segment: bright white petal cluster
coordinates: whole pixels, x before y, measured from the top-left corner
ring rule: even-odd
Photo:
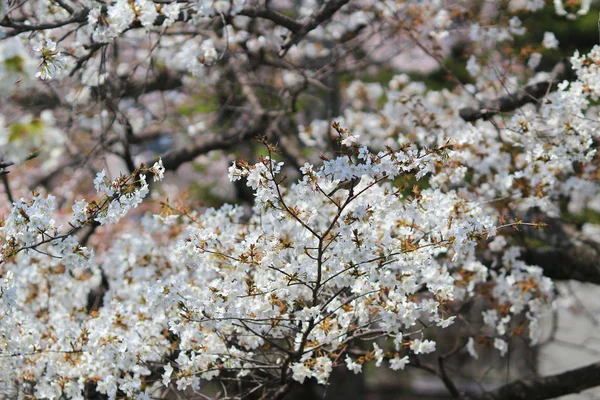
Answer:
[[[544,35],[542,43],[543,46],[548,49],[557,49],[559,44],[559,43],[554,34],[555,33],[549,32],[545,32]]]
[[[61,74],[66,65],[66,59],[56,49],[57,47],[55,42],[48,38],[43,41],[41,41],[32,46],[34,51],[40,54],[42,60],[40,64],[40,70],[34,75],[43,80],[47,80],[52,79]]]

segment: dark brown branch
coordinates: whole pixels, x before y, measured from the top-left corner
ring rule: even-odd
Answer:
[[[164,91],[176,89],[182,86],[182,81],[180,76],[166,70],[159,73],[154,80],[146,80],[141,82],[137,81],[127,81],[124,88],[122,90],[122,97],[138,97],[143,94],[155,91]]]
[[[144,94],[156,91],[165,91],[177,89],[183,85],[180,76],[170,71],[161,71],[154,79],[150,80],[124,81],[121,88],[113,81],[108,81],[103,85],[111,87],[111,93],[119,93],[120,97],[130,97],[137,98]],[[61,106],[62,101],[56,94],[41,90],[38,88],[34,91],[24,91],[13,95],[12,100],[22,106],[28,108],[33,108],[52,109]],[[104,92],[97,86],[91,86],[91,96],[102,98]]]
[[[14,165],[14,162],[6,162],[2,160],[0,160],[0,169],[4,169],[10,166]]]
[[[15,93],[10,99],[15,103],[17,103],[21,106],[29,109],[33,108],[52,109],[60,106],[62,102],[60,98],[53,93],[41,89],[38,87],[33,90],[24,91]]]
[[[444,362],[445,358],[441,356],[438,359],[438,364],[440,372],[440,377],[448,390],[452,396],[452,397],[456,398],[460,397],[461,394],[452,380],[448,375],[445,369]]]
[[[35,25],[33,24],[29,25],[13,21],[7,16],[0,22],[0,26],[14,29],[14,31],[9,33],[9,36],[13,36],[18,33],[34,31],[39,31],[56,28],[75,23],[83,23],[87,21],[88,13],[89,10],[84,8],[77,12],[70,19],[49,23],[44,23]]]
[[[264,6],[255,7],[253,6],[246,6],[238,15],[243,15],[252,18],[261,18],[269,20],[276,24],[284,27],[288,29],[294,33],[299,31],[303,28],[303,24],[293,19]]]
[[[290,391],[291,385],[291,383],[287,382],[286,383],[282,385],[275,391],[271,397],[271,400],[280,400],[284,398],[286,394]]]
[[[208,153],[209,151],[227,149],[237,142],[242,140],[244,135],[240,135],[240,140],[217,140],[202,144],[189,148],[181,148],[167,153],[162,159],[164,168],[167,170],[176,170],[180,165],[193,160],[199,155]],[[152,161],[149,165],[154,165]]]
[[[9,201],[12,204],[14,202],[14,198],[12,194],[7,176],[8,172],[4,173],[4,170],[0,170],[0,174],[5,190],[5,192]]]
[[[557,84],[565,80],[571,80],[573,76],[571,65],[567,59],[563,59],[555,65],[548,80],[540,82],[527,86],[520,92],[499,97],[495,99],[484,101],[478,109],[470,107],[462,108],[459,112],[460,117],[467,122],[471,122],[480,119],[488,119],[501,112],[509,112],[517,109],[528,103],[532,103],[537,102],[551,91],[556,89]]]
[[[72,14],[75,12],[73,8],[68,4],[62,0],[56,0],[57,3],[70,14]]]
[[[71,71],[70,70],[69,76],[73,76],[86,62],[94,56],[97,51],[98,50],[108,44],[109,43],[95,43],[90,46],[88,53],[77,60],[76,64]]]
[[[600,284],[600,253],[597,248],[591,246],[585,242],[581,242],[558,248],[550,246],[528,250],[524,255],[523,260],[529,264],[540,266],[544,271],[544,275],[555,280],[574,280],[591,283]]]
[[[323,5],[317,12],[312,14],[308,19],[303,22],[301,28],[293,32],[284,42],[279,53],[279,57],[283,57],[292,46],[301,40],[311,31],[318,27],[322,23],[328,20],[336,12],[342,7],[350,1],[348,0],[330,0]]]
[[[538,377],[529,379],[514,381],[497,389],[479,396],[466,397],[469,399],[476,400],[541,400],[555,398],[564,395],[580,392],[593,387],[600,386],[600,362],[596,363],[562,373],[545,377]]]
[[[523,250],[523,259],[527,264],[540,266],[543,270],[545,276],[555,280],[574,280],[591,283],[600,284],[600,244],[584,234],[574,225],[557,218],[552,218],[545,216],[536,218],[535,213],[531,219],[542,222],[547,226],[542,229],[523,228],[523,233],[528,237],[543,245]]]
[[[176,170],[180,165],[193,160],[201,154],[205,154],[213,150],[221,150],[230,148],[235,145],[242,142],[247,139],[258,135],[263,132],[265,127],[263,115],[257,115],[242,132],[237,129],[230,130],[221,138],[198,144],[192,147],[187,147],[174,150],[162,156],[163,167],[167,170]],[[158,159],[145,163],[152,166]]]

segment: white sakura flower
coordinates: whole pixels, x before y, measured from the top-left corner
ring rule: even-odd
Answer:
[[[158,15],[156,7],[152,1],[144,0],[135,0],[135,6],[134,4],[136,14],[139,15],[139,19],[142,25],[147,28],[151,27],[154,23]]]
[[[410,347],[412,351],[416,354],[427,354],[435,351],[436,345],[437,344],[433,341],[429,340],[424,340],[416,339],[411,343]]]
[[[453,316],[446,319],[440,319],[440,320],[436,322],[436,325],[442,328],[446,328],[453,324],[455,319],[456,319],[456,316]]]
[[[496,329],[499,335],[504,335],[506,332],[506,325],[511,319],[511,315],[508,315],[500,319],[500,323],[497,325]]]
[[[66,59],[60,54],[62,53],[56,51],[56,43],[51,40],[48,37],[45,42],[38,42],[33,46],[33,50],[41,54],[42,60],[40,64],[40,70],[34,75],[42,80],[51,79],[60,74],[65,67],[66,63]]]
[[[3,304],[10,308],[15,307],[17,299],[17,288],[14,284],[14,274],[12,271],[8,271],[4,277],[5,278],[0,278],[0,299],[2,300]]]
[[[107,191],[108,189],[106,184],[105,181],[106,174],[104,168],[102,171],[97,173],[96,177],[93,182],[96,190],[98,192],[103,191]]]
[[[305,175],[309,174],[313,172],[313,165],[307,162],[300,168],[301,173]]]
[[[236,161],[234,160],[232,164],[228,169],[228,177],[230,181],[230,182],[234,182],[248,175],[248,171],[247,170],[238,168],[237,165]]]
[[[162,162],[162,158],[158,158],[160,159],[150,168],[150,170],[154,175],[154,177],[153,182],[160,181],[164,178],[164,176],[165,169]]]
[[[525,34],[526,30],[526,28],[522,26],[522,22],[519,18],[515,16],[509,20],[509,28],[511,33],[518,36]]]
[[[394,346],[396,350],[399,350],[402,346],[403,339],[403,335],[400,331],[395,337],[393,343],[394,341]]]
[[[533,53],[532,53],[527,63],[528,67],[532,69],[533,70],[537,68],[541,62],[542,56],[540,53],[535,52]]]
[[[358,373],[362,372],[362,365],[358,363],[353,361],[347,354],[345,360],[347,368],[355,374],[360,374]]]
[[[402,357],[404,358],[398,358],[398,357],[391,359],[389,363],[392,370],[403,370],[408,363],[409,365],[409,357],[407,356]]]
[[[360,135],[357,135],[349,134],[348,137],[347,137],[341,141],[341,145],[349,147],[356,143]]]
[[[591,0],[582,0],[580,4],[580,9],[575,14],[568,12],[565,8],[562,0],[554,0],[555,11],[557,15],[562,16],[566,16],[567,19],[572,20],[576,19],[578,15],[585,15],[590,10]]]
[[[142,392],[137,395],[137,400],[151,400],[151,398],[146,392]]]
[[[72,206],[73,212],[73,221],[71,222],[74,227],[78,227],[82,225],[82,223],[86,221],[88,217],[88,211],[87,213],[88,203],[84,200],[79,200]]]
[[[131,3],[127,0],[117,0],[114,4],[109,7],[107,13],[110,32],[108,37],[111,39],[115,38],[127,29],[135,19],[136,16]]]
[[[476,77],[481,71],[481,69],[477,62],[476,58],[474,55],[470,55],[472,56],[468,59],[466,66],[467,71],[471,76]]]
[[[101,7],[94,7],[93,9],[92,7],[88,13],[88,24],[93,26],[97,24],[99,19],[100,18],[102,14]]]
[[[555,33],[549,32],[545,32],[544,35],[542,43],[543,46],[548,49],[557,49],[559,44],[559,43],[554,34]]]
[[[216,50],[213,46],[211,46],[206,49],[203,56],[204,60],[204,64],[208,65],[212,65],[217,59],[218,58],[218,54]]]
[[[376,361],[376,367],[378,367],[382,364],[383,360],[384,351],[375,343],[373,343],[374,351],[374,357]]]
[[[162,4],[161,12],[166,18],[163,23],[163,27],[164,26],[168,27],[175,23],[179,16],[182,4],[178,3],[174,3],[166,4]]]
[[[168,387],[170,382],[171,382],[171,377],[173,370],[172,364],[168,363],[164,366],[164,372],[162,376],[162,382],[165,387]]]
[[[499,338],[495,338],[494,343],[494,347],[500,351],[501,356],[503,356],[507,353],[508,349],[508,345],[507,345],[506,341],[503,340]]]
[[[306,367],[304,363],[294,363],[291,367],[291,369],[293,373],[292,378],[297,381],[301,383],[303,383],[306,378],[310,377],[312,372],[311,371],[308,367]]]
[[[497,235],[499,236],[495,236],[493,240],[489,243],[488,247],[490,251],[495,252],[499,252],[503,250],[503,249],[507,244],[506,238],[502,235]]]
[[[488,309],[490,310],[483,311],[482,314],[484,324],[489,327],[495,328],[497,322],[499,318],[498,315],[497,310],[493,309]]]
[[[225,0],[218,0],[214,1],[213,6],[214,10],[218,13],[225,13],[229,10],[230,4],[230,2]]]
[[[538,344],[541,337],[542,332],[540,326],[538,318],[532,317],[530,313],[527,313],[527,317],[530,321],[529,326],[529,336],[531,343],[531,345],[535,345]]]
[[[317,379],[318,383],[322,384],[326,384],[332,370],[332,362],[330,358],[326,356],[316,358],[315,364],[313,372],[313,376]]]
[[[466,347],[468,352],[474,359],[478,359],[479,357],[477,352],[475,349],[475,342],[472,336],[468,340]]]

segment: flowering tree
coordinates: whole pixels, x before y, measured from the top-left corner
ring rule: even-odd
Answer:
[[[157,398],[190,396],[282,398],[311,382],[326,386],[334,369],[360,374],[368,363],[397,370],[420,368],[439,377],[453,397],[468,399],[547,399],[600,385],[600,362],[554,376],[519,380],[487,392],[461,389],[445,366],[446,360],[464,351],[474,358],[489,350],[504,356],[519,337],[534,347],[544,337],[539,321],[553,310],[556,280],[570,279],[600,284],[598,226],[590,223],[571,224],[565,217],[598,209],[598,97],[600,93],[600,46],[560,60],[549,73],[535,69],[560,46],[555,34],[547,30],[535,45],[518,45],[528,22],[549,11],[543,1],[476,2],[333,0],[323,1],[193,0],[176,1],[0,0],[0,172],[7,201],[0,227],[0,394],[12,398]],[[193,161],[223,172],[203,178],[231,203],[210,209],[196,204],[176,174]],[[418,55],[421,63],[432,62],[444,72],[448,83],[439,91],[396,70]],[[588,13],[586,1],[556,2],[550,11],[568,22]],[[460,45],[466,61],[465,76],[447,63],[452,48]],[[174,142],[153,152],[141,151],[169,138]],[[109,176],[116,159],[123,164],[122,176]],[[209,381],[219,382],[218,390],[204,391]],[[375,73],[388,78],[373,83]]]

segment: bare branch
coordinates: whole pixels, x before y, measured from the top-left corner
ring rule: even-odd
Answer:
[[[523,259],[527,264],[540,266],[544,271],[544,275],[555,280],[574,280],[591,283],[600,284],[600,244],[580,231],[574,224],[569,224],[559,218],[541,217],[541,222],[545,223],[547,228],[539,229],[524,228],[524,233],[529,237],[543,243],[543,246],[527,249],[523,253]]]
[[[261,18],[269,20],[273,22],[278,25],[282,26],[288,29],[294,33],[302,30],[303,24],[295,20],[269,8],[262,6],[257,7],[253,6],[247,6],[238,14],[253,18]]]
[[[279,53],[279,57],[283,57],[292,46],[301,40],[311,31],[318,27],[322,23],[328,20],[336,12],[342,7],[350,1],[348,0],[331,0],[323,5],[316,13],[314,13],[303,23],[301,28],[293,32],[284,42]]]
[[[89,11],[86,7],[72,14],[71,18],[64,20],[49,23],[35,24],[28,24],[16,22],[10,19],[7,14],[0,22],[0,26],[14,29],[8,33],[8,36],[14,36],[20,33],[25,32],[42,31],[61,27],[75,23],[85,23],[87,20]]]
[[[537,102],[551,91],[556,89],[557,84],[563,81],[572,79],[573,75],[570,62],[566,59],[563,59],[554,66],[549,79],[541,82],[526,86],[521,92],[500,97],[495,99],[484,101],[479,108],[467,107],[459,110],[459,114],[462,119],[468,122],[475,121],[479,119],[488,119],[501,112],[509,112],[517,109],[528,103],[532,103]]]
[[[539,377],[528,379],[515,381],[496,389],[481,396],[467,397],[467,399],[488,400],[502,400],[506,399],[517,400],[539,400],[555,398],[564,395],[580,392],[593,387],[600,386],[600,362],[596,363],[562,373],[545,377]]]
[[[523,258],[528,264],[537,265],[543,268],[545,276],[557,280],[574,280],[591,283],[600,284],[600,252],[597,247],[591,246],[589,241],[583,241],[575,243],[570,242],[568,246],[560,247],[555,247],[551,246],[527,250]]]
[[[193,160],[198,156],[213,150],[221,150],[230,148],[235,145],[244,141],[245,139],[256,136],[262,132],[264,127],[262,115],[257,115],[248,125],[244,130],[232,129],[222,136],[213,140],[198,144],[192,147],[186,147],[174,150],[162,156],[163,165],[166,170],[176,170],[180,165]],[[147,163],[149,165],[153,165],[158,159]]]

